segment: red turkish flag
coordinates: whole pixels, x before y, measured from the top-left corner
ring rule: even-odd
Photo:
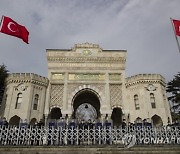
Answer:
[[[174,20],[173,18],[173,23],[176,35],[179,36],[180,36],[180,21],[178,20]]]
[[[10,18],[5,16],[3,16],[2,21],[0,28],[0,32],[10,35],[20,38],[25,42],[28,44],[28,39],[29,33],[27,29],[25,29],[27,28],[23,26],[14,21]]]

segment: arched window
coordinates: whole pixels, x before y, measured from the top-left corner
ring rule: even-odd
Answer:
[[[151,106],[152,108],[156,108],[155,99],[155,97],[153,93],[150,93],[150,98]]]
[[[137,110],[141,109],[140,108],[139,102],[138,95],[134,95],[134,98],[135,108]]]
[[[36,94],[34,99],[33,110],[37,110],[39,98],[39,96],[40,95]]]
[[[18,93],[17,96],[16,102],[15,109],[20,109],[20,108],[22,101],[22,93]]]

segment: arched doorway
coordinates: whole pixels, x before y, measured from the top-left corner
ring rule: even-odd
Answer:
[[[29,125],[34,126],[37,121],[37,119],[36,118],[32,118],[29,124]]]
[[[153,117],[152,115],[151,121],[152,119],[152,123],[154,127],[159,127],[163,126],[163,123],[161,117],[157,116],[159,115],[154,115]]]
[[[122,109],[120,108],[114,108],[112,112],[111,118],[113,122],[114,127],[115,126],[118,126],[122,124]]]
[[[52,108],[50,113],[48,119],[57,119],[55,120],[60,119],[60,117],[62,117],[61,109],[56,107],[54,108]]]
[[[142,124],[143,122],[143,120],[139,117],[137,117],[135,121],[135,123]]]
[[[9,121],[9,125],[14,126],[19,126],[19,125],[21,118],[18,116],[16,115],[12,117],[11,118]]]
[[[143,122],[142,118],[139,117],[138,116],[134,122],[135,125],[138,126],[142,127],[143,126]]]
[[[85,120],[83,121],[88,121],[89,119],[94,120],[99,118],[100,116],[100,102],[98,97],[96,93],[96,92],[93,91],[89,89],[84,89],[80,91],[75,95],[75,96],[73,100],[73,106],[74,112],[73,110],[72,118],[77,119],[78,121]]]

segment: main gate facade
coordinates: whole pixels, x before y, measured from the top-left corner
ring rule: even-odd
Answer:
[[[47,49],[48,73],[48,78],[32,73],[13,73],[8,76],[3,102],[0,109],[0,122],[6,120],[9,124],[18,126],[21,123],[25,122],[31,125],[34,125],[39,122],[45,122],[45,126],[48,126],[49,121],[67,120],[68,121],[74,120],[79,122],[82,121],[99,121],[103,122],[107,120],[112,122],[113,126],[118,126],[124,124],[151,122],[156,127],[160,127],[164,125],[171,124],[171,118],[169,106],[166,94],[166,85],[165,80],[160,74],[140,74],[126,78],[125,74],[126,52],[125,50],[103,50],[98,44],[83,43],[81,44],[76,44],[70,49]]]
[[[123,93],[125,86],[125,71],[126,51],[121,51],[103,52],[99,45],[86,43],[84,44],[76,44],[71,50],[65,51],[61,50],[59,51],[51,49],[47,49],[48,66],[48,78],[50,79],[50,83],[48,91],[47,96],[46,104],[49,104],[46,109],[46,116],[48,119],[49,108],[60,107],[62,114],[62,118],[75,119],[87,121],[100,119],[98,120],[110,119],[114,108],[119,108],[124,112]],[[122,118],[118,121],[121,122],[123,117],[124,119],[126,114],[122,111],[122,116],[116,118]]]

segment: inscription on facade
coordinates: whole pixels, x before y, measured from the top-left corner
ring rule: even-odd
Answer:
[[[72,81],[77,80],[82,81],[80,80],[89,81],[101,81],[105,80],[105,74],[90,74],[86,73],[88,74],[82,73],[75,73],[73,74],[69,74],[68,77],[69,80],[74,80]]]
[[[53,79],[51,80],[64,80],[64,74],[60,73],[55,73],[57,74],[52,74],[51,78]]]
[[[109,80],[113,80],[118,81],[116,80],[121,80],[121,74],[117,73],[111,73],[113,74],[109,74]]]

